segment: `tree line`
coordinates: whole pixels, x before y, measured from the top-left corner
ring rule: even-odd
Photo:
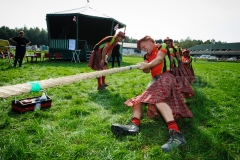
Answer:
[[[198,40],[192,39],[189,37],[185,38],[187,39],[181,39],[180,41],[176,40],[174,40],[174,44],[179,45],[183,48],[189,48],[197,45],[206,44],[220,44],[225,43],[227,42],[215,41],[215,39],[210,39],[204,42],[202,40]],[[137,41],[137,39],[129,38],[131,37],[126,36],[126,38],[124,42],[127,43],[136,43]],[[156,39],[158,40],[154,40],[158,43],[163,43],[163,39]]]
[[[19,36],[19,31],[24,31],[25,35],[26,38],[30,40],[32,45],[36,45],[41,46],[39,45],[44,45],[48,46],[48,35],[47,31],[43,29],[39,29],[38,27],[34,28],[29,28],[29,29],[26,27],[22,28],[18,28],[10,29],[9,27],[3,26],[0,29],[0,39],[4,39],[8,40],[9,38]],[[174,40],[174,43],[181,46],[183,48],[189,48],[196,45],[207,44],[218,44],[225,43],[227,42],[215,41],[215,39],[210,39],[204,42],[202,40],[198,40],[192,39],[189,37],[185,38],[187,39],[181,39],[180,41],[176,40]],[[137,41],[138,40],[131,37],[126,36],[126,39],[123,41],[126,43],[136,43]],[[156,41],[157,43],[161,43],[164,41],[161,39],[157,39]],[[10,43],[12,45],[16,45],[11,42]]]
[[[8,39],[10,38],[19,36],[19,31],[24,31],[24,37],[31,41],[31,45],[39,45],[37,46],[44,45],[48,46],[48,35],[47,31],[43,29],[39,29],[38,27],[34,28],[29,28],[29,29],[26,27],[22,28],[18,28],[10,29],[9,27],[3,26],[0,29],[0,39],[10,40]],[[12,45],[16,45],[14,43],[10,41],[9,43]]]

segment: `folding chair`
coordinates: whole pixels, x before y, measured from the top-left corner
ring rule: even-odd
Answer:
[[[42,61],[42,54],[40,53],[35,53],[36,57],[36,62],[38,57],[39,59],[40,57],[40,61]]]
[[[43,62],[45,58],[48,58],[50,60],[52,57],[50,53],[45,53],[43,57]]]
[[[63,57],[61,53],[54,53],[54,58],[57,59],[63,59]]]

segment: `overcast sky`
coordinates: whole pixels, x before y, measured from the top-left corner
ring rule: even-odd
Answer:
[[[88,6],[99,12],[107,15],[127,25],[126,30],[126,35],[135,39],[138,39],[146,35],[150,35],[155,39],[162,39],[169,37],[175,40],[185,39],[189,37],[192,39],[201,40],[205,41],[209,39],[215,39],[216,41],[229,42],[240,42],[240,0],[164,0],[89,0]],[[12,29],[16,27],[19,28],[26,26],[27,28],[36,27],[47,29],[46,22],[46,14],[78,8],[87,6],[87,0],[23,0],[1,0],[0,21],[0,26],[6,26]]]

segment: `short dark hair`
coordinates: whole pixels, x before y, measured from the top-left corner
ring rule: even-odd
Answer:
[[[151,41],[154,43],[156,43],[154,39],[153,39],[149,36],[144,36],[144,37],[137,41],[137,49],[141,50],[140,45],[141,42],[150,40]]]

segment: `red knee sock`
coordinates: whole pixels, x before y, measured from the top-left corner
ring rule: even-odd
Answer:
[[[105,76],[102,76],[102,84],[105,84]]]
[[[102,82],[101,77],[96,79],[98,80],[98,86],[99,88],[102,84]]]
[[[139,119],[135,117],[133,117],[132,120],[132,122],[138,126],[140,126],[140,119]]]
[[[172,129],[178,132],[180,132],[176,123],[175,120],[171,120],[173,121],[169,121],[167,122],[168,130]]]

